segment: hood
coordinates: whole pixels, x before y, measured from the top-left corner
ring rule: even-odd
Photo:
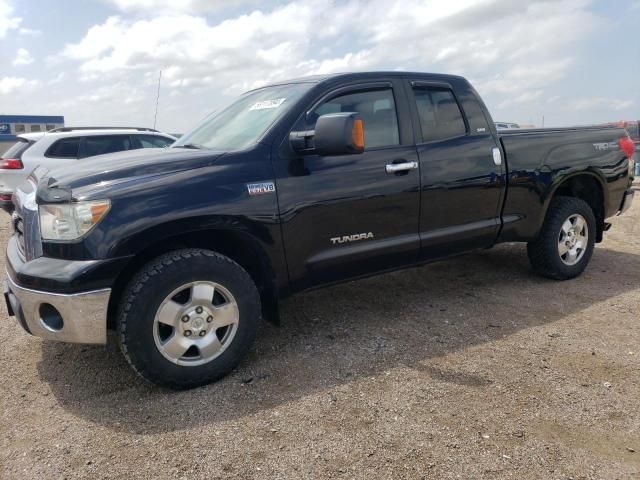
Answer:
[[[211,164],[224,153],[207,150],[196,150],[180,148],[142,149],[126,151],[83,159],[66,166],[57,168],[49,171],[41,166],[33,172],[34,179],[40,184],[39,196],[46,201],[48,196],[41,190],[45,188],[52,190],[64,190],[68,191],[96,184],[105,186],[150,176],[154,176],[207,166]],[[61,201],[54,196],[49,201]]]

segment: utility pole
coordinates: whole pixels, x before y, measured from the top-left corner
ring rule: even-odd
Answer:
[[[545,117],[543,113],[542,118],[542,123],[541,127],[544,128],[545,124]]]
[[[160,92],[161,78],[162,74],[162,70],[160,70],[159,73],[157,89],[157,93],[155,109],[154,117],[153,128],[156,129],[156,125],[158,109],[159,100]]]

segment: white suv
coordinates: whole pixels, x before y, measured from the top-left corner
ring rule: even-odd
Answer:
[[[170,135],[146,128],[75,127],[61,127],[42,133],[27,133],[18,135],[16,143],[0,156],[0,207],[11,209],[11,197],[14,190],[37,166],[42,165],[49,169],[93,156],[127,150],[143,148],[163,148],[173,143],[177,139]]]

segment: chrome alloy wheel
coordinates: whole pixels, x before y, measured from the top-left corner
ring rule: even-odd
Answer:
[[[161,304],[156,313],[153,326],[153,334],[156,346],[162,355],[173,363],[183,366],[199,366],[214,360],[230,345],[238,329],[239,313],[237,302],[231,293],[220,284],[206,281],[196,281],[184,285],[176,289],[167,296]]]
[[[558,252],[563,263],[569,266],[577,264],[583,257],[587,249],[589,237],[588,225],[584,217],[579,214],[573,214],[563,223],[558,239]]]

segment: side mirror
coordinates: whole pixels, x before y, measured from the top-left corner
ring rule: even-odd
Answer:
[[[298,153],[306,152],[326,156],[363,153],[364,149],[364,124],[359,112],[342,112],[322,115],[318,118],[314,131],[292,132],[290,138],[292,146]],[[312,138],[312,142],[308,141]]]

